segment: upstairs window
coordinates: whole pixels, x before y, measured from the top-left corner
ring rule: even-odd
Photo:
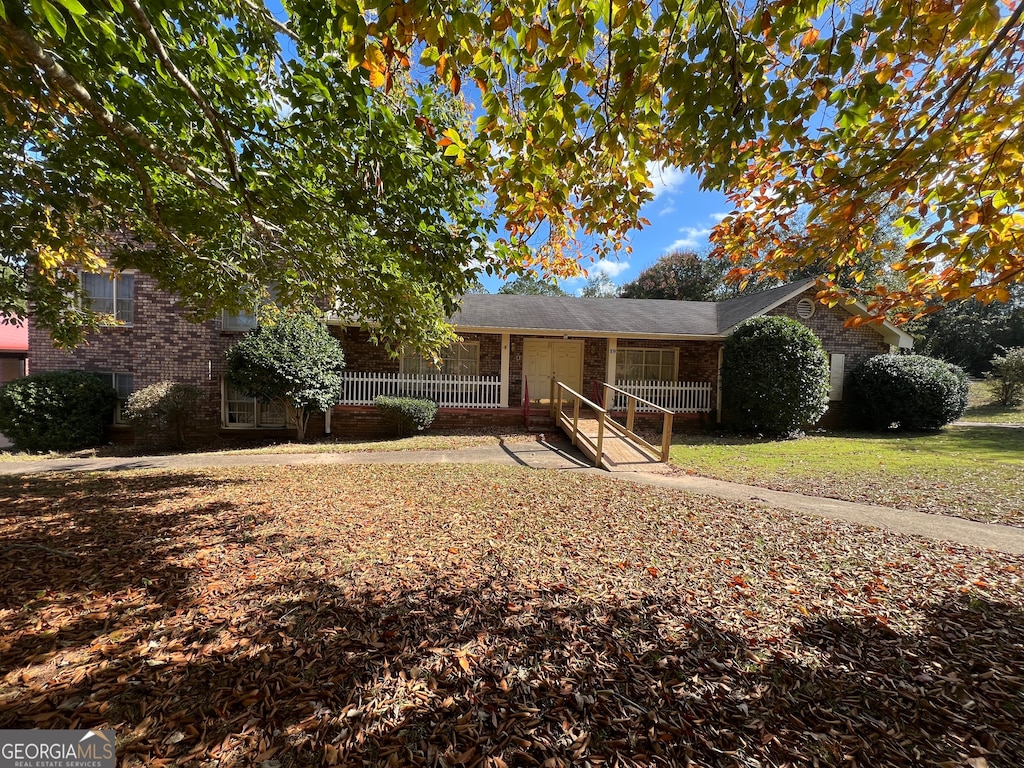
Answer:
[[[616,352],[616,381],[675,381],[677,368],[676,361],[676,349],[620,348]]]
[[[134,321],[134,275],[126,273],[108,272],[106,273],[81,273],[81,280],[84,305],[95,312],[112,316],[115,321],[131,326]]]
[[[257,318],[255,312],[247,312],[231,313],[224,311],[222,317],[222,330],[227,331],[246,331],[254,329],[257,325]]]

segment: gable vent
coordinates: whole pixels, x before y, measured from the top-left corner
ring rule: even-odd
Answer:
[[[802,319],[806,320],[812,317],[815,311],[815,306],[812,300],[808,298],[801,298],[796,305],[796,314]]]

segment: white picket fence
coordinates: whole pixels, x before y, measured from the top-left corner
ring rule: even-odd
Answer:
[[[712,382],[622,381],[616,381],[615,386],[636,396],[677,413],[689,413],[710,412],[712,408]],[[617,393],[611,410],[624,410],[626,406],[626,396]],[[652,410],[638,403],[636,411],[640,412]]]
[[[345,384],[345,395],[340,405],[372,405],[375,397],[380,395],[425,398],[435,401],[439,407],[452,408],[493,408],[500,407],[501,384],[498,376],[473,376],[432,374],[428,375],[348,371],[343,373]]]

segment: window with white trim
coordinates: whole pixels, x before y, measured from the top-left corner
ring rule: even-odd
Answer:
[[[117,400],[113,420],[113,424],[127,424],[128,422],[125,412],[128,398],[134,390],[134,377],[132,373],[107,372],[98,372],[94,374],[117,393]]]
[[[401,373],[421,375],[436,374],[474,376],[479,376],[479,342],[462,342],[451,345],[442,351],[437,365],[432,359],[423,357],[415,352],[403,352],[400,363]]]
[[[112,316],[115,321],[131,326],[134,321],[134,274],[119,272],[105,272],[103,273],[81,273],[80,278],[84,305],[95,312]]]
[[[223,389],[224,404],[223,409],[225,425],[232,428],[280,428],[286,426],[286,415],[284,406],[280,403],[265,403],[246,395],[236,387],[225,381]]]
[[[677,350],[672,349],[625,348],[619,347],[616,353],[616,381],[677,381]]]

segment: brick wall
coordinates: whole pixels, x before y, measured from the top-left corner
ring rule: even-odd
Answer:
[[[31,371],[35,373],[62,370],[79,370],[97,372],[132,373],[135,390],[165,380],[189,383],[204,391],[203,405],[196,417],[198,431],[206,435],[215,434],[221,425],[221,381],[226,369],[225,352],[240,338],[241,332],[222,330],[220,318],[199,323],[190,320],[171,294],[158,288],[154,279],[146,275],[136,273],[134,284],[135,312],[132,326],[108,327],[90,335],[82,345],[70,351],[56,349],[47,331],[34,324],[30,324],[29,355]]]
[[[853,415],[850,411],[848,393],[851,372],[865,360],[876,355],[888,353],[891,347],[871,325],[864,325],[853,328],[844,325],[851,315],[840,307],[830,308],[814,301],[814,314],[805,320],[797,315],[797,304],[804,296],[813,300],[813,290],[793,298],[768,313],[792,318],[808,327],[819,337],[827,353],[845,355],[844,380],[844,400],[831,403],[828,411],[819,423],[819,426],[832,429],[850,425]]]

